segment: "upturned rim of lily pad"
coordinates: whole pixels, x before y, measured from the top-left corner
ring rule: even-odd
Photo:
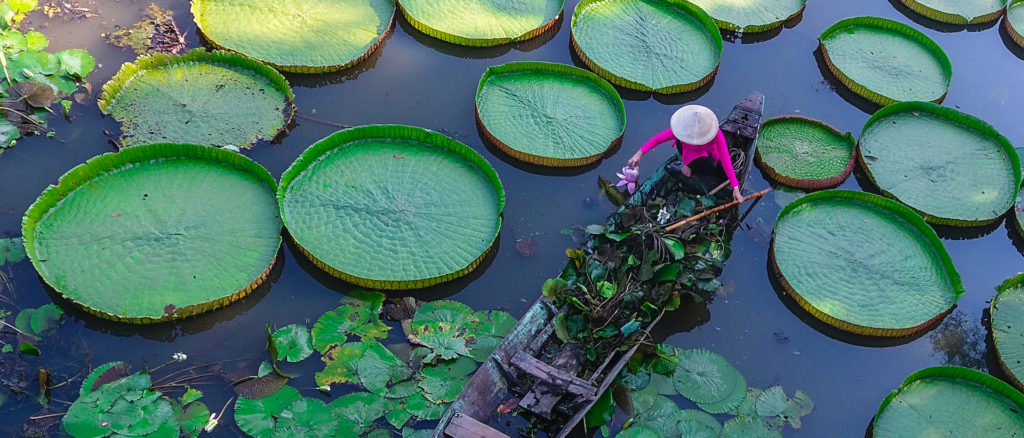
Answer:
[[[838,186],[847,179],[852,172],[856,164],[855,153],[856,142],[851,133],[843,133],[827,123],[814,119],[797,115],[786,115],[769,119],[763,122],[760,129],[762,134],[765,128],[775,124],[792,123],[800,123],[828,131],[831,134],[849,144],[850,148],[850,156],[846,165],[839,174],[830,177],[814,179],[793,177],[781,173],[762,157],[760,144],[755,150],[755,162],[767,173],[769,177],[785,185],[806,190],[818,190]]]
[[[560,0],[559,12],[548,22],[530,31],[518,36],[493,38],[476,38],[458,35],[431,27],[410,14],[401,0],[394,0],[403,16],[415,29],[431,37],[453,44],[472,47],[489,47],[528,40],[541,35],[553,29],[560,21],[564,14],[564,0]]]
[[[1002,0],[1003,6],[994,11],[975,17],[966,17],[959,14],[943,11],[927,5],[915,0],[899,0],[904,6],[921,15],[930,19],[949,24],[956,25],[971,25],[987,23],[999,19],[1006,9],[1006,0]]]

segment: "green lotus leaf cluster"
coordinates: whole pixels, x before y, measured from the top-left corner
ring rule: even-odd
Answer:
[[[361,286],[377,289],[403,289],[420,288],[451,280],[474,270],[489,252],[498,235],[505,198],[500,181],[490,164],[473,149],[439,133],[411,126],[393,125],[370,125],[337,132],[309,146],[283,174],[278,195],[282,216],[291,236],[305,255],[330,274]]]
[[[620,143],[625,129],[625,111],[620,97],[613,87],[595,74],[579,68],[558,64],[538,62],[514,62],[489,68],[481,78],[476,97],[476,115],[486,136],[503,151],[518,159],[535,164],[560,167],[580,166],[596,162],[610,149]]]
[[[156,144],[123,149],[120,153],[99,155],[63,174],[57,185],[48,187],[26,213],[22,227],[27,253],[42,278],[60,294],[98,316],[133,323],[150,323],[186,317],[221,307],[244,297],[267,278],[280,246],[282,226],[274,196],[275,180],[264,168],[238,153],[198,145]]]
[[[285,360],[289,362],[298,362],[310,356],[313,352],[313,348],[309,331],[305,326],[297,324],[291,324],[275,331],[269,335],[268,346],[274,357],[274,360]]]
[[[1021,382],[1024,377],[1024,342],[1020,341],[1024,338],[1024,272],[1008,279],[996,288],[998,293],[990,305],[990,323],[993,340],[1001,366],[1014,384],[1019,388],[1024,388]]]
[[[801,418],[812,411],[814,404],[806,394],[798,390],[792,399],[788,397],[780,386],[774,386],[764,390],[747,386],[744,377],[720,355],[704,349],[683,350],[660,343],[648,354],[634,356],[629,367],[620,373],[617,384],[629,393],[629,397],[616,397],[619,408],[631,416],[620,436],[647,437],[680,436],[699,438],[734,437],[780,437],[784,425],[801,428]],[[700,410],[679,408],[668,396],[681,395],[696,403]],[[722,424],[712,415],[727,414],[736,416]]]
[[[103,92],[97,103],[102,111],[122,123],[121,143],[125,146],[165,142],[198,144],[233,149],[246,148],[261,140],[271,140],[284,129],[294,113],[294,95],[285,78],[275,70],[262,63],[235,53],[221,51],[207,52],[202,49],[195,49],[183,55],[157,54],[141,57],[134,62],[123,64],[117,74],[103,86]]]
[[[1024,436],[1024,395],[1006,383],[992,376],[972,369],[949,366],[941,366],[923,369],[908,376],[901,385],[884,399],[878,409],[873,422],[873,435],[878,438],[936,436],[994,436],[1009,437]]]
[[[926,102],[904,102],[883,107],[866,122],[859,140],[859,158],[868,176],[886,196],[894,198],[920,213],[928,222],[947,225],[964,226],[984,225],[996,221],[1014,205],[1021,182],[1021,168],[1018,154],[1009,140],[984,121],[953,109]]]
[[[755,160],[769,177],[784,184],[803,189],[821,189],[839,185],[852,173],[855,162],[854,153],[856,142],[850,133],[843,134],[826,124],[816,120],[795,116],[784,116],[770,119],[762,123],[755,152]]]
[[[99,366],[84,380],[79,397],[69,408],[62,421],[65,432],[76,438],[90,438],[130,436],[160,438],[174,438],[180,436],[196,437],[207,423],[210,412],[203,402],[198,401],[202,393],[193,389],[188,390],[180,399],[171,399],[159,391],[152,389],[152,380],[146,371],[123,376],[124,364],[118,361]]]
[[[26,308],[21,310],[18,314],[15,320],[15,325],[22,333],[37,338],[41,338],[50,333],[61,323],[64,312],[60,308],[53,304],[49,304],[36,308]]]
[[[783,208],[776,222],[771,253],[771,263],[787,292],[805,309],[817,318],[840,329],[871,336],[906,336],[930,326],[949,311],[964,292],[959,275],[933,229],[910,209],[894,201],[869,193],[838,190],[827,190],[806,195]]]
[[[431,36],[451,43],[469,46],[493,46],[536,37],[555,25],[562,12],[563,0],[514,0],[502,1],[480,0],[403,0],[398,3],[405,17],[414,28]]]
[[[0,239],[0,266],[9,263],[17,263],[23,260],[26,256],[25,249],[22,238],[18,237],[6,238]]]
[[[749,33],[763,32],[774,29],[780,26],[786,21],[799,15],[805,7],[807,0],[693,0],[692,2],[703,9],[713,18],[720,28],[725,30]]]
[[[35,1],[18,0],[0,3],[0,54],[3,58],[4,68],[0,80],[0,154],[7,148],[12,147],[20,137],[29,133],[46,131],[46,119],[53,103],[59,100],[66,116],[73,101],[60,99],[74,92],[96,65],[95,59],[83,49],[68,49],[53,53],[45,51],[49,41],[42,33],[35,31],[22,32],[12,27],[25,13],[35,7]]]
[[[842,20],[825,30],[819,38],[821,51],[829,70],[850,90],[881,106],[904,101],[924,101],[941,102],[949,88],[952,75],[952,66],[944,51],[932,40],[912,27],[895,21],[876,17],[855,17]]]
[[[1017,43],[1020,47],[1024,48],[1024,23],[1024,0],[1010,0],[1006,10],[1006,17],[1004,20],[1004,26],[1013,41]]]
[[[573,49],[589,68],[613,84],[633,89],[663,93],[677,93],[693,90],[708,83],[717,71],[722,51],[722,37],[715,23],[703,10],[689,2],[678,0],[582,0],[574,10],[571,26]]]
[[[269,64],[282,71],[301,73],[317,73],[334,71],[347,68],[365,59],[380,46],[392,27],[396,4],[391,0],[303,0],[284,2],[268,2],[260,0],[227,1],[223,0],[196,0],[191,3],[191,10],[198,28],[215,47],[237,52]]]
[[[912,10],[934,20],[956,25],[980,24],[989,22],[998,19],[1002,14],[1007,4],[1007,0],[900,0],[900,2]]]

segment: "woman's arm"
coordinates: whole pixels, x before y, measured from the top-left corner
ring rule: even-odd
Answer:
[[[714,140],[717,155],[725,173],[730,183],[732,188],[738,188],[739,185],[731,159],[730,153],[722,132],[719,130]]]
[[[670,128],[657,134],[646,142],[636,153],[627,160],[627,167],[634,168],[638,166],[641,160],[642,156],[654,148],[663,143],[671,140],[675,140],[675,137]]]

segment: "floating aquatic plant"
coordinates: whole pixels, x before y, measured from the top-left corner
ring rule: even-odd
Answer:
[[[964,226],[983,225],[997,220],[1013,206],[1021,181],[1021,170],[1019,158],[1011,143],[994,128],[980,119],[956,110],[925,102],[905,102],[888,106],[878,111],[866,123],[860,137],[858,157],[868,176],[885,195],[896,199],[920,213],[928,222],[947,225]]]
[[[1008,0],[970,0],[966,1],[950,0],[900,0],[900,2],[912,10],[934,20],[956,25],[980,24],[989,22],[998,19],[1002,14]]]
[[[270,333],[270,329],[268,324],[268,347],[275,360],[285,360],[289,362],[298,362],[308,357],[313,351],[309,330],[304,326],[297,324],[291,324]]]
[[[25,258],[26,254],[22,238],[18,237],[6,238],[0,239],[0,266],[9,263],[15,263],[19,262]]]
[[[224,306],[243,297],[266,279],[281,243],[281,223],[273,194],[276,184],[271,175],[259,165],[238,153],[196,145],[158,144],[130,148],[92,158],[64,174],[56,185],[48,187],[27,211],[22,225],[27,253],[43,280],[59,293],[97,316],[133,323],[151,323],[190,316]]]
[[[839,190],[828,190],[804,196],[783,208],[776,222],[770,258],[784,288],[801,306],[817,318],[840,329],[871,336],[906,336],[928,327],[945,315],[964,292],[959,275],[934,231],[913,211],[894,201],[868,193]]]
[[[488,68],[481,78],[476,97],[477,120],[488,139],[509,155],[524,161],[541,165],[562,167],[586,165],[598,160],[610,149],[620,143],[625,129],[625,111],[619,95],[611,85],[593,73],[574,67],[557,64],[537,62],[515,62]]]
[[[1008,279],[996,288],[998,294],[992,301],[990,307],[990,324],[995,348],[1002,368],[1018,388],[1024,388],[1021,380],[1024,376],[1024,345],[1021,341],[1024,336],[1024,272]]]
[[[235,53],[196,49],[184,55],[154,54],[123,65],[117,74],[103,86],[103,93],[98,102],[99,108],[122,123],[122,145],[127,146],[164,142],[198,144],[236,149],[247,147],[260,140],[270,140],[283,130],[294,113],[294,96],[286,80],[280,73],[264,64]]]
[[[1024,0],[1010,0],[1006,10],[1006,17],[1004,20],[1004,26],[1013,41],[1017,43],[1020,47],[1024,48],[1024,36],[1021,35],[1024,33]]]
[[[855,17],[842,20],[825,30],[819,38],[821,51],[828,69],[846,86],[854,92],[879,105],[884,105],[904,101],[926,101],[941,102],[948,90],[952,75],[951,63],[942,49],[933,41],[922,33],[902,23],[877,17]]]
[[[804,189],[818,189],[834,187],[842,183],[852,172],[855,164],[854,153],[856,142],[850,133],[843,134],[832,127],[819,121],[796,116],[783,116],[767,120],[761,125],[755,155],[755,161],[769,177],[786,185]]]
[[[282,71],[301,73],[316,73],[340,70],[351,66],[367,58],[383,41],[392,28],[395,6],[393,0],[303,0],[288,2],[269,2],[261,0],[229,1],[219,0],[194,0],[190,6],[197,26],[204,37],[216,47],[237,52],[269,64]],[[272,29],[272,31],[254,31],[254,29]]]
[[[361,286],[382,289],[406,289],[426,287],[464,275],[477,267],[497,239],[505,198],[500,179],[486,160],[472,149],[442,134],[415,127],[396,125],[373,125],[339,131],[310,146],[283,174],[278,194],[282,216],[291,236],[305,255],[330,274]]]
[[[571,41],[574,50],[587,66],[612,83],[624,87],[661,93],[677,93],[693,90],[709,82],[717,71],[722,51],[721,35],[715,23],[703,10],[689,2],[676,0],[581,0],[573,13],[571,28]]]
[[[496,2],[484,0],[403,0],[398,2],[403,14],[414,28],[435,38],[452,43],[468,46],[493,46],[533,38],[545,32],[555,25],[562,13],[563,0],[521,0],[513,2]]]
[[[184,35],[178,28],[173,18],[173,11],[162,9],[151,3],[145,10],[143,19],[129,27],[123,28],[106,35],[106,39],[114,45],[124,48],[131,48],[137,55],[145,55],[157,53],[163,53],[178,54],[187,47]]]
[[[751,33],[768,31],[781,26],[784,22],[801,14],[808,0],[748,0],[732,1],[710,0],[693,0],[692,2],[707,12],[723,30]]]

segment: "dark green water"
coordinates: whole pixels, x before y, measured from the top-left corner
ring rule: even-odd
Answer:
[[[655,96],[620,89],[626,105],[628,125],[623,147],[597,166],[563,173],[520,165],[484,144],[475,127],[472,102],[479,78],[489,65],[530,59],[580,65],[570,56],[568,18],[557,31],[528,42],[489,49],[469,49],[443,43],[420,34],[399,17],[394,32],[373,58],[351,70],[327,75],[290,75],[299,113],[328,123],[302,118],[280,145],[260,144],[246,153],[278,176],[306,146],[338,129],[329,124],[403,123],[441,131],[475,148],[491,162],[504,182],[508,198],[499,248],[492,260],[466,279],[412,294],[422,299],[455,299],[478,309],[504,309],[519,317],[536,296],[544,279],[557,274],[564,262],[564,249],[577,244],[559,232],[565,227],[601,222],[613,207],[599,196],[595,182],[598,174],[610,178],[641,143],[667,126],[668,117],[681,103],[698,102],[722,115],[753,89],[766,94],[765,116],[800,114],[858,134],[872,108],[833,83],[815,57],[816,36],[840,18],[871,15],[894,19],[917,27],[943,47],[953,64],[954,76],[945,105],[983,118],[1018,146],[1024,145],[1020,102],[1024,101],[1024,56],[996,25],[964,30],[939,26],[885,0],[811,0],[801,19],[779,33],[748,41],[726,42],[719,72],[711,86],[686,95]],[[755,387],[781,384],[789,394],[799,388],[815,399],[816,410],[804,420],[804,429],[785,431],[791,437],[862,437],[882,398],[914,370],[940,364],[964,365],[1000,375],[982,318],[999,282],[1024,269],[1020,243],[1006,223],[968,232],[939,230],[968,291],[950,316],[935,328],[913,339],[881,341],[844,335],[824,327],[774,290],[766,268],[768,241],[779,206],[769,197],[756,206],[733,239],[733,254],[723,275],[724,289],[711,304],[670,315],[657,330],[674,346],[711,348],[728,358]],[[163,364],[176,351],[186,352],[193,363],[242,358],[251,371],[265,358],[263,325],[312,324],[320,314],[334,308],[350,286],[329,278],[301,260],[286,245],[275,282],[228,308],[172,325],[137,327],[109,323],[74,311],[59,331],[59,341],[42,346],[44,357],[28,360],[30,374],[40,365],[57,371],[56,383],[78,374],[83,365],[123,359],[138,368]],[[0,156],[0,236],[19,236],[21,215],[40,192],[66,170],[95,155],[113,150],[102,131],[118,132],[116,122],[102,116],[93,102],[72,106],[73,123],[51,118],[57,138],[29,137]],[[102,84],[134,55],[104,43],[99,34],[136,22],[147,2],[109,1],[82,4],[99,15],[70,24],[33,15],[23,28],[37,27],[51,39],[50,49],[87,48],[102,64],[89,76],[96,97]],[[14,287],[1,292],[18,307],[35,307],[51,301],[28,261],[3,269]],[[0,435],[19,435],[27,417],[41,412],[32,375],[27,375],[29,394],[0,405]],[[158,1],[159,6],[172,9],[192,48],[199,45],[186,1]],[[218,378],[200,386],[211,409],[216,411],[233,395]],[[293,369],[303,375],[291,383],[308,395],[316,395],[312,375],[322,367],[315,358]],[[520,238],[536,238],[540,248],[532,258],[518,255],[513,244]],[[645,157],[647,172],[672,152],[666,147]],[[755,170],[746,185],[749,192],[769,186]],[[214,433],[218,436],[242,436],[228,419]],[[850,178],[842,188],[869,189],[862,179]],[[48,412],[62,412],[66,407],[55,401]],[[564,7],[569,16],[577,1],[569,0]],[[81,376],[68,385],[78,388]],[[401,341],[397,333],[388,342]]]

